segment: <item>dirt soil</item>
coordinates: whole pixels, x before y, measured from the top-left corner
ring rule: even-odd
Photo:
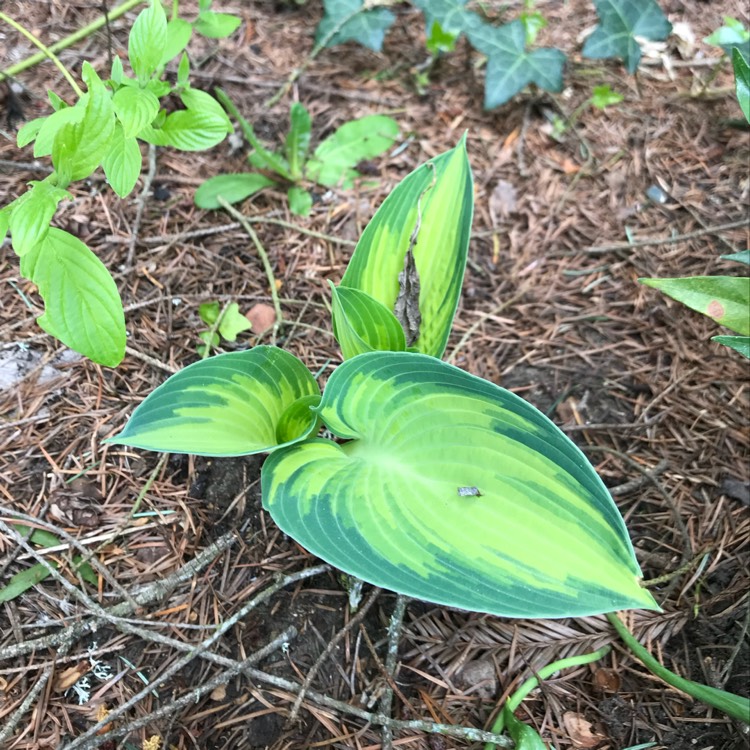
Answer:
[[[454,145],[465,130],[476,187],[476,209],[464,292],[447,355],[456,365],[516,392],[550,415],[583,449],[607,484],[626,519],[646,580],[674,573],[652,587],[663,613],[627,613],[629,627],[667,667],[686,677],[747,695],[750,673],[747,567],[749,535],[748,368],[738,355],[709,340],[718,326],[637,282],[637,278],[738,272],[718,256],[747,248],[750,140],[731,90],[731,70],[702,39],[729,14],[748,22],[747,9],[732,1],[661,0],[671,20],[689,25],[695,44],[671,41],[648,53],[637,77],[626,75],[619,62],[582,60],[577,36],[596,21],[591,2],[536,2],[550,23],[538,40],[570,53],[565,90],[558,95],[528,90],[493,112],[482,111],[483,69],[463,41],[418,86],[417,73],[425,59],[422,15],[404,4],[380,54],[349,44],[320,53],[276,105],[265,104],[311,52],[321,2],[215,2],[216,7],[242,15],[242,27],[227,40],[195,39],[190,48],[196,87],[222,86],[268,145],[282,143],[291,101],[300,100],[312,111],[315,142],[352,117],[387,112],[400,122],[399,148],[361,167],[368,177],[350,191],[317,189],[310,218],[292,217],[281,191],[268,191],[241,204],[271,258],[285,321],[277,341],[325,378],[341,359],[327,322],[328,279],[338,283],[357,237],[390,190],[417,165]],[[195,750],[336,748],[434,750],[482,747],[480,743],[400,725],[385,737],[377,720],[380,696],[391,693],[384,665],[394,595],[364,586],[361,620],[349,609],[345,582],[329,568],[305,578],[319,562],[278,530],[259,504],[259,458],[212,460],[160,455],[103,444],[153,388],[198,357],[199,303],[237,301],[243,313],[271,299],[259,256],[245,230],[223,212],[198,210],[191,199],[198,185],[213,174],[245,170],[244,152],[226,142],[204,154],[157,149],[150,186],[146,168],[132,197],[117,200],[100,175],[73,187],[74,202],[63,204],[54,222],[84,240],[115,275],[126,309],[129,354],[117,369],[102,368],[75,355],[37,327],[42,302],[6,241],[0,255],[0,522],[31,520],[61,540],[46,556],[61,572],[0,605],[0,732],[7,748],[173,748]],[[610,644],[613,651],[593,665],[563,670],[529,695],[517,713],[556,748],[726,750],[747,747],[747,729],[656,679],[626,652],[604,618],[512,621],[409,601],[399,638],[391,717],[488,730],[501,703],[526,677],[555,660]],[[67,83],[45,62],[17,76],[15,93],[1,83],[0,202],[6,203],[48,172],[49,162],[15,147],[15,131],[26,120],[49,113],[46,88],[67,94]],[[102,4],[9,0],[1,8],[50,44],[97,17]],[[134,11],[59,55],[77,75],[85,58],[103,73],[111,53],[125,58]],[[20,541],[0,526],[0,585],[36,562],[39,546]],[[603,113],[586,106],[557,141],[550,135],[552,117],[571,115],[599,84],[609,84],[626,98]],[[0,23],[0,67],[31,55],[30,43]],[[69,560],[88,550],[97,585],[78,581]],[[522,4],[483,3],[493,18],[515,18]],[[290,718],[299,686],[323,653],[299,712]],[[230,350],[271,342],[269,332],[242,334]],[[69,687],[88,672],[90,692],[79,699]],[[80,739],[99,720],[119,710],[105,731]],[[252,664],[243,661],[270,643]]]

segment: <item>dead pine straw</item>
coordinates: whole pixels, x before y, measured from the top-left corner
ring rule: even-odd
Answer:
[[[608,657],[549,679],[523,702],[518,714],[558,748],[620,749],[650,741],[670,750],[745,747],[741,728],[653,678],[620,648],[605,618],[517,621],[464,613],[410,600],[399,626],[388,633],[397,598],[365,588],[369,609],[359,616],[348,610],[348,595],[338,576],[280,533],[259,505],[258,458],[216,460],[151,454],[103,445],[143,398],[169,374],[197,359],[200,302],[274,307],[278,342],[325,379],[340,360],[325,303],[328,280],[339,281],[355,241],[393,185],[422,161],[452,146],[467,129],[477,205],[464,292],[447,356],[459,366],[519,393],[548,414],[581,446],[615,495],[663,613],[629,612],[628,626],[665,665],[689,678],[745,694],[749,680],[747,564],[749,535],[748,369],[734,354],[709,341],[717,326],[636,282],[639,277],[737,273],[717,256],[748,246],[748,133],[726,124],[739,116],[726,66],[709,86],[726,92],[695,97],[710,75],[714,50],[697,40],[692,52],[669,42],[663,57],[647,57],[637,79],[625,76],[619,64],[571,58],[565,92],[555,97],[527,91],[494,113],[481,111],[482,71],[464,43],[438,63],[424,94],[415,91],[413,71],[424,61],[422,17],[404,5],[380,55],[353,45],[321,51],[297,74],[322,8],[312,0],[303,6],[254,2],[220,7],[243,15],[241,30],[227,40],[195,40],[191,50],[196,86],[225,88],[263,141],[276,146],[284,139],[290,101],[300,99],[313,113],[314,143],[349,118],[388,111],[401,123],[404,148],[364,166],[369,179],[350,191],[316,189],[313,211],[307,220],[289,216],[282,191],[268,191],[237,207],[254,232],[221,213],[196,210],[192,192],[207,176],[246,169],[245,156],[226,145],[190,156],[159,148],[130,199],[118,200],[99,175],[79,186],[54,220],[87,243],[115,275],[126,309],[129,354],[115,371],[97,367],[65,349],[35,326],[42,304],[6,243],[0,266],[0,585],[37,563],[48,577],[19,597],[0,603],[0,748],[142,748],[150,740],[182,750],[345,748],[431,750],[479,748],[498,708],[522,681],[552,661],[612,644]],[[50,42],[94,19],[99,6],[11,2],[3,7]],[[0,134],[0,195],[4,204],[49,167],[14,145],[15,130],[6,96]],[[539,41],[578,51],[575,38],[595,20],[591,2],[536,3],[550,22]],[[661,1],[673,22],[685,20],[699,41],[739,8],[733,2]],[[20,76],[18,101],[27,120],[47,113],[46,87],[68,95],[56,69],[44,63]],[[626,95],[623,104],[602,113],[586,110],[559,142],[550,137],[549,116],[571,112],[604,82]],[[60,55],[75,72],[85,58],[101,69],[109,56],[104,30]],[[0,67],[32,52],[25,41],[0,28]],[[55,534],[60,543],[45,550],[17,533],[19,522]],[[111,25],[112,53],[124,56],[133,13]],[[79,556],[90,563],[98,584],[81,582],[72,559]],[[243,333],[235,347],[271,342],[271,331]],[[653,184],[668,197],[658,206],[644,196]],[[69,687],[88,676],[86,700]],[[288,92],[270,107],[262,105],[289,81]],[[251,234],[268,255],[265,268]]]

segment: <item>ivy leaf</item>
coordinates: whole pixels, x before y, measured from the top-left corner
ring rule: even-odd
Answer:
[[[378,52],[382,49],[385,33],[395,20],[395,15],[385,8],[366,9],[365,0],[324,0],[325,13],[317,29],[315,38],[316,44],[331,47],[349,41],[355,41],[368,48]]]
[[[732,50],[732,58],[735,77],[736,96],[746,120],[750,123],[750,66],[747,60],[737,47]]]
[[[664,40],[670,34],[672,27],[655,0],[594,0],[600,22],[594,31],[585,41],[582,52],[584,56],[595,59],[622,58],[629,73],[634,73],[641,58],[641,49],[636,37],[642,37],[648,40],[657,41]]]
[[[514,22],[498,27],[483,23],[469,32],[468,37],[475,48],[488,56],[485,84],[485,108],[489,109],[499,106],[507,101],[532,82],[546,90],[556,92],[562,90],[563,82],[563,69],[566,59],[563,52],[555,48],[541,48],[526,50],[526,29],[521,21]]]
[[[240,202],[263,189],[276,184],[273,180],[261,174],[253,173],[238,173],[234,174],[217,175],[203,182],[195,193],[194,200],[197,206],[204,209],[217,209],[222,207],[217,198],[221,197],[226,201],[231,204]]]
[[[92,251],[75,236],[52,226],[43,240],[21,259],[21,273],[36,285],[45,303],[45,313],[37,319],[38,325],[66,345],[97,363],[112,367],[120,363],[125,354],[126,335],[123,308],[116,285],[108,270]]]
[[[436,21],[444,34],[450,34],[456,38],[462,33],[467,32],[483,23],[478,15],[465,9],[466,0],[414,0],[413,4],[423,11],[425,17],[428,41]]]
[[[210,38],[223,38],[232,34],[240,25],[242,19],[235,15],[210,11],[201,11],[194,25],[195,31],[205,37]]]
[[[167,45],[167,23],[166,16],[159,0],[151,0],[150,6],[141,12],[136,19],[130,31],[128,46],[128,55],[131,66],[139,81],[143,85],[153,75],[160,63]]]
[[[142,156],[136,138],[125,136],[123,129],[118,122],[115,129],[110,148],[101,164],[108,182],[117,195],[122,198],[128,195],[134,188],[142,168]]]

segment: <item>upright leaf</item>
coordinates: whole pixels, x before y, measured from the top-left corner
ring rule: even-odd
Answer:
[[[49,229],[49,225],[61,200],[73,197],[67,191],[57,187],[50,182],[46,180],[41,182],[35,181],[29,183],[30,189],[12,205],[12,209],[9,213],[9,227],[12,237],[13,249],[18,256],[23,256],[33,249],[35,245],[43,240]]]
[[[623,521],[608,492],[579,449],[543,415],[516,395],[431,357],[417,354],[372,352],[346,361],[330,377],[317,412],[326,426],[346,443],[315,439],[273,453],[262,468],[262,501],[278,525],[307,549],[347,573],[398,592],[444,605],[512,617],[579,616],[625,608],[658,608],[650,594],[639,585],[640,571]]]
[[[735,79],[736,96],[746,120],[750,123],[750,65],[737,47],[732,50],[732,57]]]
[[[382,7],[368,9],[365,0],[324,0],[325,14],[316,31],[316,44],[331,47],[349,41],[355,41],[368,48],[378,52],[382,49],[385,33],[395,20],[393,13]]]
[[[142,158],[139,146],[135,137],[126,137],[120,124],[117,123],[111,142],[110,148],[101,164],[108,182],[117,195],[122,198],[128,195],[134,188],[142,168]]]
[[[623,59],[629,73],[633,73],[637,69],[641,56],[641,49],[636,37],[654,41],[664,40],[670,34],[672,27],[655,0],[594,0],[600,22],[594,31],[585,41],[582,52],[584,56],[596,59],[619,57]]]
[[[414,345],[418,351],[438,357],[443,354],[458,303],[466,262],[473,209],[473,187],[464,137],[455,148],[427,162],[403,179],[385,200],[362,234],[342,280],[342,286],[363,290],[390,310],[394,310],[400,291],[399,276],[403,271],[412,236],[416,229],[416,240],[413,246],[413,257],[419,281],[419,309],[421,316],[419,336]]]
[[[221,354],[192,364],[171,377],[148,396],[137,408],[123,430],[109,442],[152,450],[212,456],[235,456],[270,451],[282,445],[293,443],[306,437],[316,423],[315,414],[308,410],[308,421],[293,435],[280,442],[277,438],[283,416],[298,400],[307,396],[319,397],[320,392],[314,377],[296,357],[278,348],[267,346],[258,346],[246,351]]]
[[[285,150],[291,176],[296,180],[300,179],[302,175],[302,168],[305,162],[310,143],[311,119],[309,112],[300,102],[294,102],[290,110],[290,129],[286,139]]]
[[[21,259],[21,272],[37,286],[45,304],[45,313],[36,321],[48,333],[95,362],[112,367],[120,363],[125,353],[126,335],[123,310],[116,284],[106,268],[83,242],[63,230],[51,227],[43,240]]]
[[[159,0],[151,0],[149,7],[143,10],[136,19],[130,32],[128,47],[128,55],[131,66],[142,86],[153,74],[161,63],[167,44],[167,23],[166,16]]]
[[[205,37],[210,38],[223,38],[232,34],[240,26],[242,19],[235,15],[210,11],[201,11],[194,25],[195,31]]]
[[[180,54],[187,46],[190,40],[193,29],[193,25],[183,19],[178,18],[174,18],[167,23],[166,44],[159,63],[159,67],[165,65]]]

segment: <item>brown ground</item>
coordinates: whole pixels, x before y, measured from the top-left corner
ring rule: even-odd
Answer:
[[[317,371],[330,372],[339,360],[324,305],[327,279],[339,280],[355,239],[390,189],[418,163],[452,146],[466,129],[476,185],[476,216],[463,298],[448,353],[456,364],[519,393],[553,417],[583,448],[613,492],[629,526],[646,578],[661,576],[696,558],[695,564],[654,589],[665,613],[634,613],[630,626],[666,665],[686,677],[746,694],[749,673],[748,624],[748,370],[739,356],[709,341],[717,326],[635,282],[638,277],[721,273],[730,268],[717,255],[748,247],[748,229],[714,230],[747,217],[749,134],[727,122],[740,116],[725,65],[704,96],[693,96],[711,74],[714,50],[703,44],[647,60],[637,78],[625,76],[620,65],[572,58],[563,95],[525,93],[494,113],[481,111],[481,70],[464,44],[436,67],[426,92],[415,91],[414,67],[424,61],[421,16],[403,6],[381,55],[350,45],[321,53],[284,99],[270,109],[263,105],[310,50],[321,4],[311,0],[300,7],[291,2],[218,3],[246,20],[232,39],[191,46],[198,86],[223,85],[268,144],[280,143],[292,98],[310,107],[317,139],[351,117],[386,111],[398,119],[407,148],[370,164],[378,187],[318,195],[309,220],[290,217],[282,194],[270,192],[241,206],[247,216],[283,219],[338,239],[325,240],[271,223],[255,225],[275,267],[286,324],[279,342]],[[170,372],[197,359],[200,301],[238,301],[243,311],[270,298],[261,264],[247,235],[223,213],[196,210],[191,193],[206,176],[243,169],[243,157],[224,144],[203,155],[158,151],[155,179],[138,227],[138,195],[118,201],[98,177],[75,187],[75,200],[55,220],[85,241],[115,274],[126,306],[130,353],[115,371],[72,357],[33,322],[40,302],[6,243],[0,263],[0,363],[15,362],[26,374],[0,394],[0,515],[5,522],[24,512],[45,523],[66,543],[93,549],[99,587],[86,584],[87,600],[51,578],[0,607],[0,728],[13,726],[5,748],[66,748],[108,710],[115,710],[179,662],[186,643],[199,644],[282,574],[298,573],[318,562],[280,533],[259,506],[258,459],[211,461],[106,447],[101,440],[119,430],[136,404]],[[644,743],[671,750],[744,748],[747,734],[719,713],[662,684],[623,651],[603,617],[564,621],[510,621],[411,602],[401,632],[392,716],[488,729],[498,705],[524,678],[553,660],[612,643],[614,651],[595,665],[564,671],[528,697],[518,714],[557,748],[625,748]],[[381,729],[340,706],[323,706],[321,693],[367,711],[385,684],[382,667],[394,597],[383,592],[324,661],[297,721],[288,722],[296,685],[351,616],[336,572],[326,572],[275,592],[109,725],[129,731],[124,747],[137,748],[154,734],[180,750],[194,748],[381,748]],[[99,3],[48,3],[12,0],[2,10],[26,23],[49,43],[97,16]],[[579,51],[575,37],[596,19],[590,2],[537,2],[551,24],[542,41]],[[14,146],[14,124],[2,121],[0,194],[4,203],[45,172]],[[688,22],[699,40],[719,24],[722,14],[742,15],[738,3],[662,0],[672,20]],[[571,113],[602,82],[626,94],[624,103],[602,114],[587,108],[560,143],[548,135],[548,117],[557,110]],[[46,114],[45,89],[66,90],[54,67],[45,63],[19,76],[24,117]],[[481,747],[478,743],[401,728],[391,746],[424,750]],[[112,679],[92,682],[91,700],[81,707],[63,687],[90,667],[87,649],[110,666]],[[101,31],[60,56],[77,71],[83,58],[105,70],[108,39]],[[35,560],[0,530],[0,583]],[[145,601],[130,598],[144,584],[162,581],[205,551],[202,568]],[[295,627],[249,677],[221,675],[291,626]],[[0,30],[0,66],[28,56],[31,46],[3,26]],[[112,49],[123,56],[131,14],[112,26]],[[645,200],[651,184],[671,196],[660,206]],[[106,734],[72,747],[119,746]],[[65,551],[50,554],[74,582]],[[125,601],[119,619],[95,610]],[[515,187],[516,201],[498,201],[505,182]],[[127,267],[128,242],[136,230],[135,266]],[[192,692],[215,679],[224,685],[197,697]],[[627,248],[628,238],[666,240]],[[242,334],[242,347],[270,339]],[[155,715],[159,707],[184,697],[184,703]],[[32,652],[12,650],[39,638]]]

